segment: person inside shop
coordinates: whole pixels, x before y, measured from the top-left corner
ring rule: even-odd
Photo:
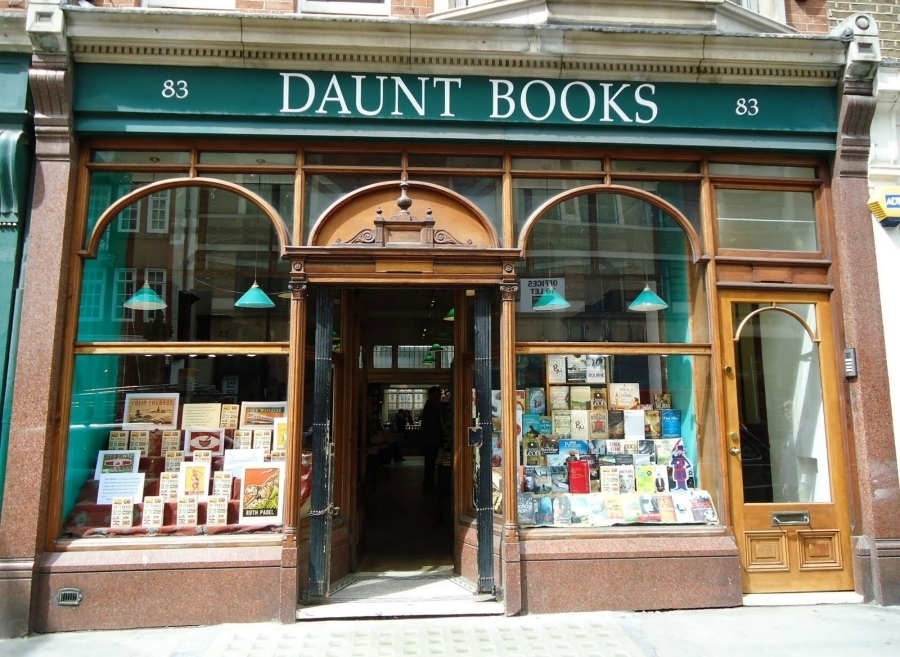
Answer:
[[[403,456],[401,450],[401,446],[404,439],[407,423],[407,415],[405,409],[398,409],[391,426],[391,433],[396,434],[389,444],[389,452],[392,460],[396,463],[402,462],[406,460]]]
[[[435,469],[438,451],[444,440],[440,408],[441,391],[439,387],[433,385],[428,392],[428,398],[424,405],[421,415],[421,435],[424,457],[424,469],[423,490],[434,490],[435,482]]]

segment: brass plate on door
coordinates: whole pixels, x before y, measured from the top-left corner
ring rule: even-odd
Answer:
[[[794,511],[790,512],[772,512],[771,517],[771,522],[773,527],[790,526],[808,526],[810,523],[810,515],[809,511]]]

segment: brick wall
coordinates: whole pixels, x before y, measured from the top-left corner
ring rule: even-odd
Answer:
[[[895,0],[867,1],[845,1],[827,0],[828,17],[831,28],[835,27],[848,16],[860,12],[868,13],[874,16],[878,27],[882,58],[886,60],[900,60],[900,4]]]
[[[808,34],[821,34],[828,33],[830,29],[826,7],[826,0],[787,0],[785,4],[787,24],[801,33]]]

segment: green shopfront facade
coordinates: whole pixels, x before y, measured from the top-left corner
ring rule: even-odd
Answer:
[[[44,426],[43,525],[35,529],[32,629],[39,631],[292,619],[309,590],[322,548],[334,582],[353,569],[354,489],[336,483],[331,501],[316,470],[316,442],[334,431],[336,482],[354,479],[354,388],[370,354],[346,312],[354,285],[436,287],[457,293],[456,358],[478,361],[467,327],[479,317],[493,317],[493,423],[481,427],[500,436],[492,462],[499,495],[489,533],[478,503],[459,493],[454,503],[455,571],[475,583],[488,572],[508,614],[594,609],[655,609],[738,606],[747,592],[865,590],[871,558],[856,540],[871,508],[854,503],[866,484],[852,456],[870,444],[857,419],[875,411],[856,398],[853,385],[868,385],[867,373],[847,380],[837,366],[844,347],[854,345],[840,321],[842,304],[853,303],[858,273],[842,255],[858,194],[840,131],[859,91],[844,79],[844,46],[839,40],[721,36],[708,63],[681,68],[656,62],[648,53],[673,49],[684,60],[705,37],[591,32],[573,28],[403,24],[412,33],[428,27],[430,39],[370,49],[376,23],[289,20],[290,49],[245,41],[241,54],[165,54],[150,36],[138,38],[139,51],[159,54],[138,63],[124,46],[100,47],[87,14],[74,14],[71,42],[71,157],[63,240],[42,247],[61,258],[59,335],[50,342],[62,375],[44,400],[56,408],[61,422]],[[151,400],[238,406],[242,419],[232,427],[219,415],[224,447],[236,445],[248,403],[284,403],[283,465],[277,465],[280,515],[267,523],[250,520],[239,494],[225,494],[223,522],[212,522],[212,501],[200,504],[196,523],[178,521],[181,505],[163,500],[157,526],[143,522],[169,468],[162,429],[137,457],[144,497],[122,527],[99,486],[102,450],[134,450],[114,441],[122,430],[142,439],[128,408],[142,395]],[[415,214],[435,219],[427,246],[371,237],[399,229],[392,212],[403,179]],[[808,450],[796,460],[816,470],[784,475],[777,434],[812,426]],[[318,362],[324,348],[334,368],[332,428],[317,434]],[[457,407],[453,434],[457,486],[473,486],[466,433],[473,408]],[[255,282],[272,304],[242,308],[233,298]],[[666,300],[666,308],[628,309],[645,286]],[[739,66],[727,52],[767,52],[768,66]],[[541,313],[539,293],[552,286],[569,307]],[[476,58],[455,57],[488,32],[498,35]],[[566,488],[541,490],[535,480],[561,471]],[[611,54],[627,45],[645,52],[623,67]],[[78,589],[80,606],[58,606],[60,589]],[[133,303],[145,284],[164,305]],[[659,489],[641,488],[640,466],[650,467]],[[805,420],[776,417],[789,400]],[[347,360],[332,353],[332,320]],[[462,378],[452,384],[459,398],[474,385]],[[582,491],[572,461],[586,462]],[[530,437],[527,420],[550,423]],[[257,36],[278,22],[257,18]],[[546,44],[527,53],[533,31]],[[480,289],[473,307],[463,290]],[[560,36],[562,56],[546,45]],[[344,511],[324,520],[330,503]],[[592,426],[580,434],[580,412]],[[765,467],[753,469],[754,448]]]

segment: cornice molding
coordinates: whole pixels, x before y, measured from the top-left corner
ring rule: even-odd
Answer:
[[[31,42],[27,35],[25,27],[26,19],[26,13],[24,12],[0,12],[0,51],[7,53],[19,53],[30,54],[32,50]]]
[[[553,25],[532,26],[375,19],[314,18],[310,17],[134,10],[72,8],[65,8],[70,51],[76,62],[326,70],[339,66],[351,71],[397,73],[405,72],[480,75],[531,76],[592,79],[633,79],[640,75],[656,81],[752,83],[833,86],[842,76],[846,46],[836,37],[816,36],[703,34]]]

